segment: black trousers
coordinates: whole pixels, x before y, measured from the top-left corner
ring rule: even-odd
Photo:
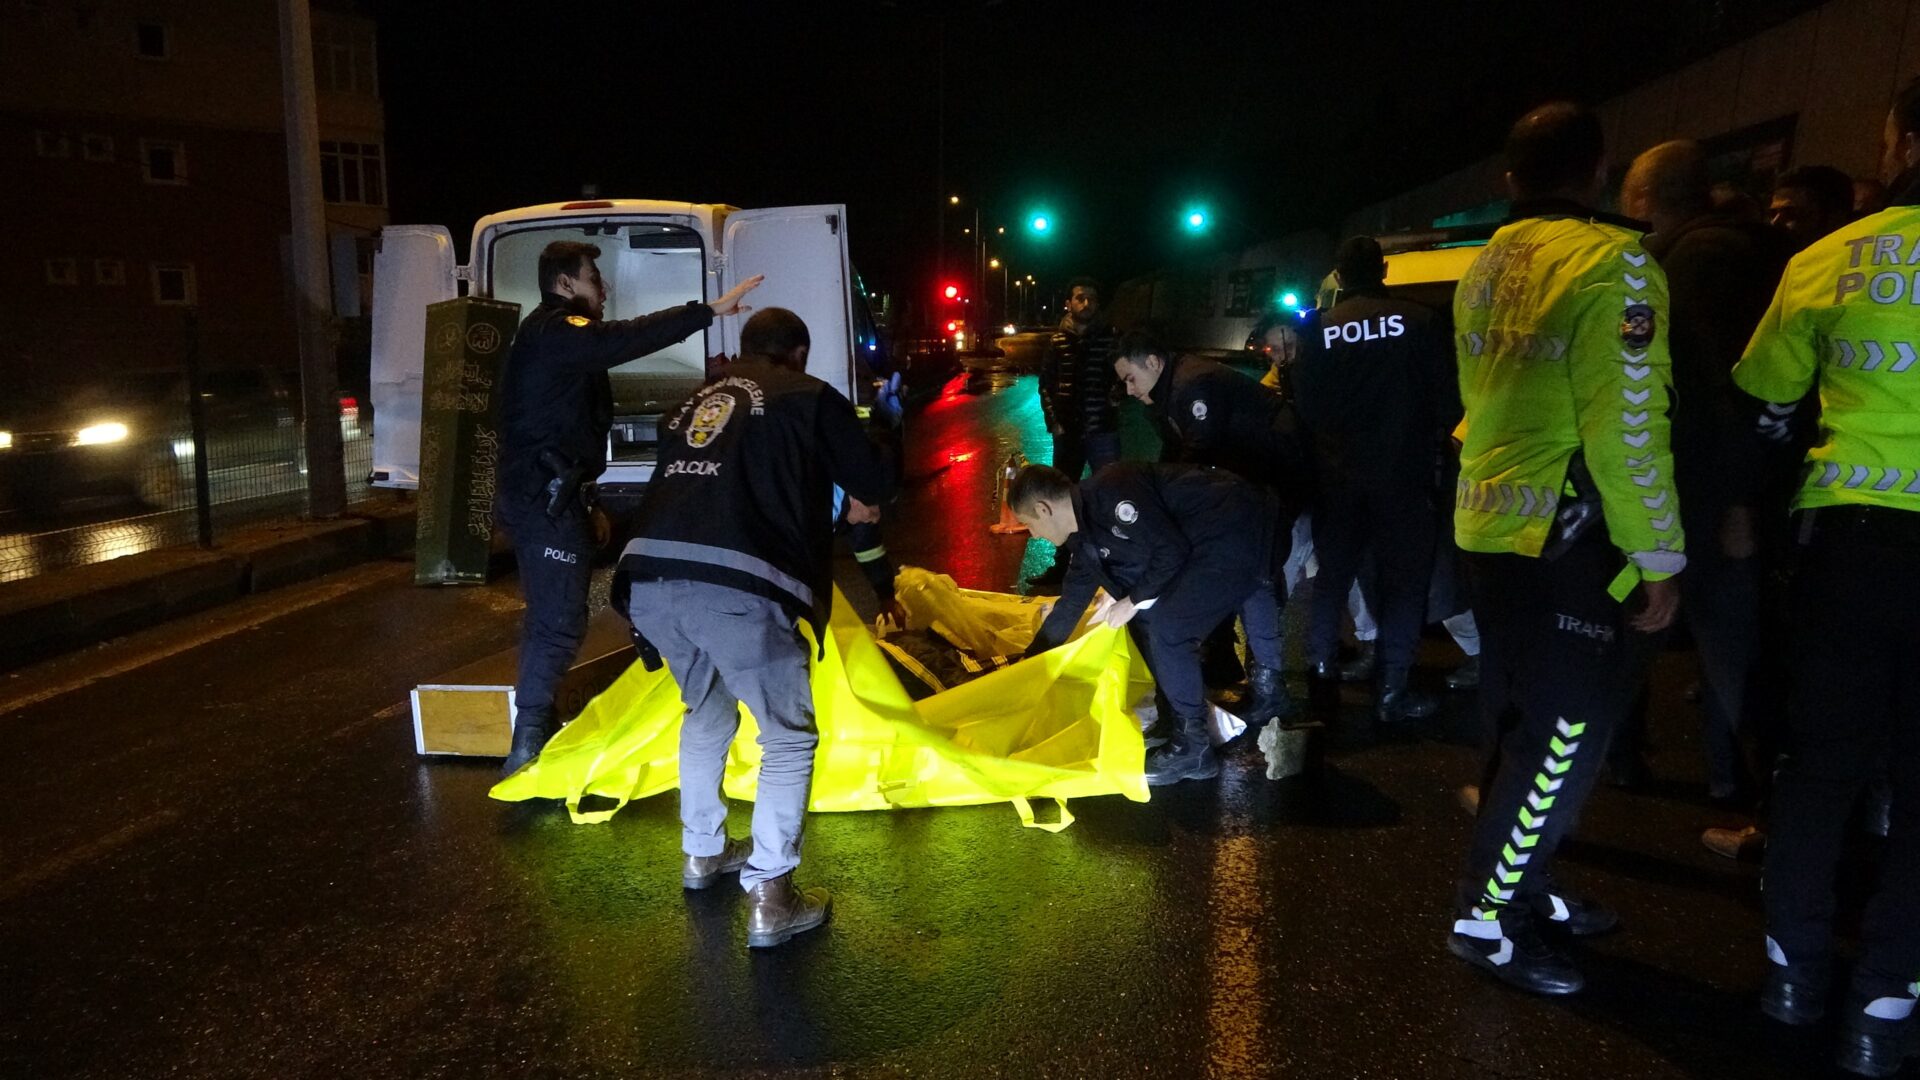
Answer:
[[[1374,569],[1374,583],[1368,597],[1379,626],[1377,651],[1383,685],[1402,686],[1413,665],[1424,623],[1434,554],[1435,517],[1424,489],[1402,490],[1367,484],[1344,482],[1325,486],[1312,516],[1314,546],[1320,569],[1312,594],[1307,654],[1309,664],[1334,660],[1349,590],[1370,555]]]
[[[589,512],[577,502],[558,518],[548,518],[543,501],[537,505],[502,507],[500,518],[512,538],[525,603],[515,690],[516,711],[529,717],[551,718],[557,686],[576,658],[588,621],[587,603],[595,543]]]
[[[1202,669],[1202,643],[1222,622],[1237,614],[1246,630],[1250,655],[1255,662],[1278,669],[1280,665],[1280,606],[1271,577],[1249,575],[1245,568],[1191,566],[1153,606],[1137,614],[1129,625],[1160,691],[1178,719],[1204,718],[1208,713]]]
[[[1120,438],[1117,432],[1088,433],[1083,428],[1071,426],[1053,437],[1053,466],[1063,472],[1072,480],[1079,480],[1083,472],[1089,470],[1094,472],[1120,459]]]
[[[1769,937],[1791,965],[1824,965],[1830,953],[1836,869],[1851,811],[1863,788],[1883,766],[1892,780],[1892,819],[1877,886],[1863,918],[1856,989],[1891,997],[1920,978],[1920,662],[1920,517],[1920,513],[1866,508],[1821,508],[1813,514],[1793,586],[1793,684],[1789,699],[1787,755],[1775,781],[1764,889]]]
[[[1464,555],[1482,639],[1482,692],[1508,709],[1497,767],[1486,788],[1456,898],[1462,915],[1493,918],[1544,889],[1556,849],[1575,824],[1581,808],[1601,772],[1610,738],[1630,709],[1657,641],[1626,627],[1627,607],[1613,600],[1606,589],[1624,562],[1601,530],[1595,530],[1556,560],[1471,553]]]

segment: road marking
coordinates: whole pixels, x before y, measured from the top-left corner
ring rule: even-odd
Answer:
[[[182,811],[174,809],[163,809],[124,826],[100,838],[80,845],[10,877],[0,884],[0,901],[13,899],[167,826],[180,819]]]
[[[1207,1015],[1209,1077],[1263,1076],[1271,1066],[1265,1020],[1265,998],[1262,992],[1263,973],[1260,957],[1266,911],[1261,901],[1261,842],[1257,836],[1242,834],[1223,837],[1214,844],[1214,862],[1208,904],[1212,924]]]
[[[0,698],[0,717],[170,658],[305,609],[328,603],[348,594],[412,574],[412,566],[374,562],[327,578],[298,593],[269,593],[254,597],[264,603],[255,605],[242,601],[235,610],[215,611],[216,623],[183,638],[137,650],[133,655],[102,668],[88,670],[41,689]],[[167,630],[165,624],[152,630]],[[224,623],[216,618],[225,613]]]

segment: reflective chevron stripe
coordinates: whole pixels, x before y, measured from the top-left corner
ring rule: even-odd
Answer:
[[[1871,466],[1827,462],[1809,464],[1807,484],[1816,488],[1829,488],[1837,486],[1844,489],[1856,489],[1867,487],[1876,492],[1888,492],[1899,488],[1903,494],[1920,494],[1920,469],[1885,466]]]
[[[1462,479],[1456,486],[1456,506],[1472,512],[1543,518],[1550,517],[1557,506],[1558,493],[1549,488],[1488,482],[1475,484]]]
[[[1500,907],[1512,901],[1553,809],[1559,792],[1572,768],[1587,726],[1560,718],[1550,739],[1548,752],[1534,781],[1534,788],[1518,811],[1517,821],[1483,890],[1481,907],[1475,909],[1476,917],[1485,920],[1495,918]],[[1493,914],[1482,914],[1490,909]]]
[[[1870,339],[1848,339],[1834,338],[1827,341],[1826,358],[1835,367],[1851,369],[1858,365],[1857,370],[1864,372],[1905,373],[1920,359],[1920,346],[1908,341],[1885,341]],[[1890,358],[1894,361],[1890,365],[1882,366]]]

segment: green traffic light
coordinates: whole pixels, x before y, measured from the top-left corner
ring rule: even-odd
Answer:
[[[1300,302],[1299,296],[1295,292],[1289,291],[1280,296],[1280,302],[1281,306],[1289,310],[1293,310],[1298,309]]]
[[[1050,228],[1051,223],[1049,218],[1043,214],[1038,214],[1033,216],[1030,222],[1030,228],[1037,233],[1046,233]]]
[[[1185,218],[1185,224],[1190,231],[1202,231],[1208,226],[1208,216],[1204,210],[1196,209],[1188,212]]]

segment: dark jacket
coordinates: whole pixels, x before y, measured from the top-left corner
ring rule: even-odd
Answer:
[[[808,618],[822,634],[831,601],[831,557],[836,485],[862,502],[877,503],[891,497],[896,479],[883,454],[870,442],[849,400],[818,379],[762,361],[750,360],[730,365],[721,378],[699,389],[662,428],[656,471],[635,516],[631,540],[622,553],[621,571],[632,580],[695,580],[732,587],[774,600],[798,618]]]
[[[1118,432],[1118,379],[1112,367],[1117,336],[1106,320],[1097,317],[1084,328],[1066,316],[1053,336],[1040,373],[1039,386],[1043,412],[1049,429],[1089,434]]]
[[[1058,645],[1072,633],[1098,588],[1142,607],[1180,589],[1188,569],[1199,568],[1250,581],[1272,575],[1278,514],[1273,494],[1225,470],[1210,467],[1122,462],[1105,467],[1080,483],[1072,498],[1079,527],[1064,546],[1072,553],[1062,595],[1039,630],[1028,656]]]
[[[1747,425],[1730,376],[1766,310],[1793,250],[1791,241],[1777,229],[1720,212],[1708,212],[1666,232],[1646,235],[1642,244],[1666,272],[1671,307],[1669,337],[1676,402],[1671,421],[1671,440],[1685,526],[1710,542],[1728,505],[1749,497],[1733,479],[1742,474],[1738,460],[1746,449]]]
[[[555,294],[544,294],[542,302],[523,320],[513,343],[502,385],[502,430],[499,467],[499,496],[503,510],[511,514],[533,504],[545,505],[544,487],[551,476],[539,460],[542,450],[556,450],[575,467],[584,467],[589,481],[604,471],[606,442],[612,419],[613,400],[608,370],[678,342],[712,324],[713,312],[706,304],[693,303],[628,320],[600,321],[580,313]]]
[[[1388,484],[1424,490],[1431,484],[1450,414],[1457,410],[1457,395],[1447,394],[1447,384],[1455,380],[1451,343],[1438,334],[1433,311],[1419,304],[1390,298],[1383,289],[1350,291],[1333,307],[1311,313],[1301,326],[1301,353],[1291,372],[1296,406],[1310,439],[1316,476],[1326,484]]]
[[[1162,440],[1162,462],[1210,465],[1228,469],[1248,480],[1274,488],[1288,507],[1302,507],[1309,487],[1306,451],[1295,413],[1277,392],[1220,363],[1194,356],[1182,356],[1167,364],[1154,388],[1146,411]]]

